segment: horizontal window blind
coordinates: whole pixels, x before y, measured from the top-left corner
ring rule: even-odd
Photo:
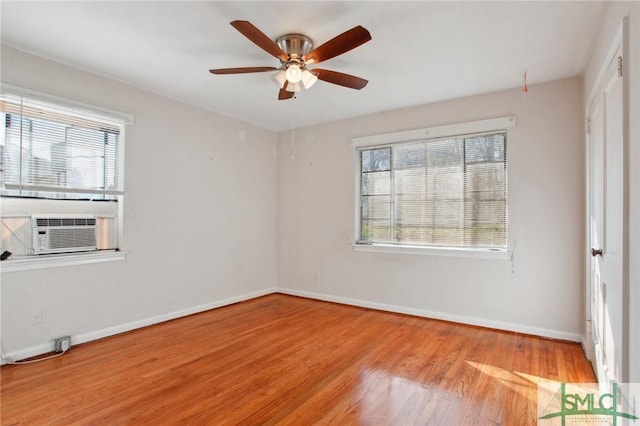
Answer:
[[[454,247],[505,248],[507,244],[507,195],[506,130],[454,137],[397,143],[359,149],[360,169],[360,219],[359,242]]]
[[[2,195],[25,197],[66,199],[115,200],[124,190],[124,138],[125,122],[118,119],[20,95],[2,94],[0,98],[0,110],[2,122],[0,145],[1,184],[0,189]]]

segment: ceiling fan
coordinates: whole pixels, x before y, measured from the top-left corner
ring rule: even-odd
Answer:
[[[280,60],[281,64],[280,68],[272,67],[250,67],[211,69],[210,73],[220,75],[264,72],[277,70],[273,77],[280,87],[278,99],[282,100],[291,98],[303,88],[308,89],[319,79],[326,82],[354,89],[361,89],[367,85],[368,81],[359,77],[334,71],[319,68],[309,69],[309,65],[316,64],[347,52],[371,40],[371,35],[363,26],[357,26],[337,36],[314,49],[312,39],[302,34],[286,34],[278,38],[275,42],[248,21],[237,20],[229,23],[237,30],[263,50]]]

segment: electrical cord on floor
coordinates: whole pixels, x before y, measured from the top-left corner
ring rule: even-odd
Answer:
[[[62,352],[42,358],[35,359],[22,361],[16,361],[9,357],[3,354],[5,352],[2,344],[0,341],[0,359],[6,364],[12,365],[29,364],[35,363],[56,358],[63,355],[68,352],[68,349]]]
[[[13,365],[28,364],[35,363],[55,358],[63,355],[68,351],[63,351],[65,352],[57,353],[55,354],[47,357],[30,360],[20,361],[15,361],[5,356],[1,356],[1,359],[5,362],[3,363]]]

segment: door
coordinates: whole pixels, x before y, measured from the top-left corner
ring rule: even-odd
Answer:
[[[620,382],[622,378],[623,303],[623,260],[622,256],[623,244],[623,80],[619,69],[622,59],[622,50],[618,49],[612,59],[590,106],[589,115],[589,220],[591,253],[591,271],[589,291],[590,336],[593,355],[591,360],[600,383]]]

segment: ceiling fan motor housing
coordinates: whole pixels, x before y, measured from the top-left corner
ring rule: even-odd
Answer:
[[[280,37],[276,41],[276,43],[280,49],[288,55],[290,59],[296,59],[299,61],[313,49],[313,41],[308,37],[302,34],[296,34],[286,34]]]

